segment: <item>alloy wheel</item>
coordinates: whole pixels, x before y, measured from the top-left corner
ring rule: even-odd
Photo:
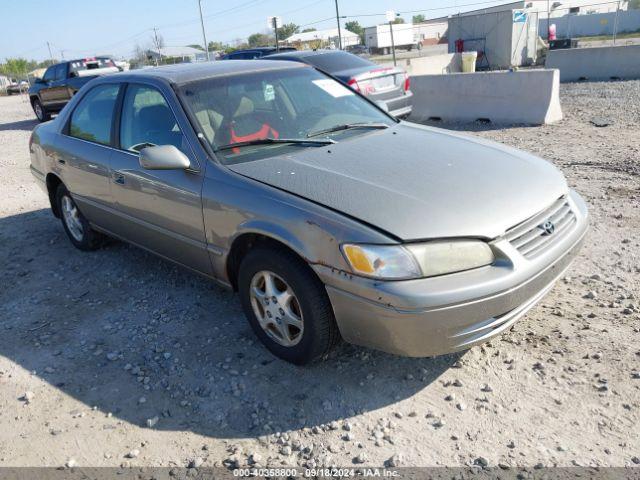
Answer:
[[[43,110],[41,105],[40,102],[36,101],[34,104],[34,108],[35,112],[36,115],[39,120],[43,120],[44,116]]]
[[[80,213],[72,199],[67,195],[63,195],[61,203],[62,211],[62,215],[66,225],[73,238],[78,242],[82,242],[84,235],[83,225],[80,218]]]
[[[269,337],[282,346],[291,347],[299,343],[302,338],[304,326],[303,317],[299,302],[293,290],[281,277],[270,271],[263,270],[256,273],[251,280],[250,289],[250,298],[253,311],[261,327]]]

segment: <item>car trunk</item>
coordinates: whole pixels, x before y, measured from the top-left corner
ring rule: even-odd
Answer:
[[[374,100],[381,100],[383,101],[399,97],[404,94],[405,88],[406,73],[401,68],[393,67],[387,67],[374,66],[345,70],[333,73],[334,75],[358,91]]]

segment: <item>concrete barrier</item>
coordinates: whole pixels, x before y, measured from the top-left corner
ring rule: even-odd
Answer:
[[[402,58],[397,60],[397,66],[404,68],[410,76],[417,75],[424,75],[454,73],[462,71],[461,54],[456,53],[446,54],[409,58]],[[381,65],[388,66],[393,66],[392,62],[386,62]]]
[[[461,54],[456,53],[447,54],[407,59],[404,62],[404,67],[410,75],[427,75],[453,73],[462,71]]]
[[[517,72],[502,71],[498,72],[464,73],[457,73],[445,75],[426,75],[412,76],[410,89],[414,92],[412,120],[421,121],[437,118],[446,121],[472,122],[480,119],[498,123],[542,124],[551,123],[563,119],[559,96],[559,70],[529,70]]]
[[[640,77],[640,45],[628,45],[626,46],[611,46],[587,48],[580,48],[557,50],[550,50],[547,55],[545,68],[556,68],[560,70],[560,81],[565,82],[584,80],[636,79]]]

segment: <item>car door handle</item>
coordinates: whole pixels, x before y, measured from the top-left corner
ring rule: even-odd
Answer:
[[[125,177],[123,174],[115,172],[113,176],[114,183],[121,184],[121,185],[125,184]]]

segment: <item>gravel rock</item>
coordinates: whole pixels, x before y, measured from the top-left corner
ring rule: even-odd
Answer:
[[[35,395],[34,393],[30,391],[26,391],[23,395],[19,397],[19,400],[23,401],[24,403],[28,404],[32,403],[35,397]]]
[[[140,450],[136,449],[132,449],[132,450],[128,452],[125,456],[127,458],[132,459],[137,458],[140,454]]]

